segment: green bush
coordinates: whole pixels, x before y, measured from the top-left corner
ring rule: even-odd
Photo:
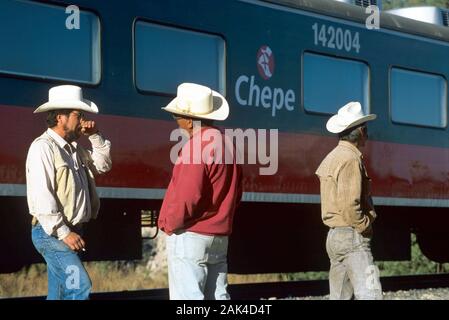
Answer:
[[[411,250],[411,261],[385,261],[375,262],[379,269],[381,276],[396,276],[403,275],[426,274],[449,272],[449,263],[440,264],[427,259],[422,253],[416,240],[416,235],[411,233],[411,241],[412,245]],[[328,279],[328,272],[302,272],[296,273],[281,274],[280,278],[285,281],[314,280]]]
[[[411,261],[392,262],[386,261],[377,263],[381,274],[381,276],[405,275],[412,274],[428,274],[440,272],[449,272],[449,263],[440,264],[432,261],[426,258],[422,253],[416,240],[416,235],[412,233],[411,238],[412,245],[411,250]]]

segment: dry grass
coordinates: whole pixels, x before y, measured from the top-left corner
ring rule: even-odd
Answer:
[[[228,276],[228,280],[229,284],[250,283],[272,282],[286,281],[285,276],[282,274],[255,274],[245,275],[233,274],[229,274]]]
[[[90,262],[85,265],[93,284],[93,292],[101,292],[148,289],[155,288],[164,288],[168,286],[168,282],[166,274],[150,275],[143,266],[134,264],[128,265],[125,263],[103,262]],[[7,274],[0,274],[0,297],[42,296],[47,294],[47,279],[46,268],[44,264],[37,264],[24,268],[19,272]]]
[[[147,289],[168,287],[168,283],[166,267],[163,262],[164,256],[152,257],[153,261],[160,260],[156,271],[149,271],[147,267],[149,257],[147,253],[146,258],[141,261],[127,262],[90,262],[85,264],[93,283],[93,292],[104,292]],[[47,283],[46,266],[42,264],[36,264],[25,268],[18,272],[9,274],[0,274],[0,297],[38,296],[47,295]],[[449,272],[449,263],[438,265],[424,257],[417,244],[415,235],[412,235],[412,261],[392,262],[378,262],[382,276],[410,274],[427,274],[436,272]],[[230,284],[247,283],[274,282],[282,281],[324,279],[328,278],[328,272],[302,272],[304,273],[274,274],[261,274],[245,275],[229,274],[228,279]],[[163,239],[160,239],[161,246],[157,251],[163,252]]]
[[[116,262],[89,262],[84,264],[93,282],[93,292],[105,292],[131,290],[136,290],[168,287],[168,281],[166,272],[162,272],[158,274],[150,274],[143,264],[136,263]],[[43,296],[47,294],[47,277],[45,264],[36,264],[25,268],[18,272],[9,274],[0,274],[0,297]],[[284,281],[288,280],[285,274],[266,274],[244,275],[230,274],[228,278],[230,284],[245,283],[268,282]]]
[[[34,296],[37,295],[45,295],[47,288],[46,267],[42,264],[37,264],[23,269],[19,272],[7,274],[0,274],[0,297]]]

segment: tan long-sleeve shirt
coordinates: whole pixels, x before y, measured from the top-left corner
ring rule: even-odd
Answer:
[[[322,218],[324,224],[330,227],[340,227],[347,226],[354,227],[359,233],[363,233],[370,227],[376,216],[370,192],[371,186],[371,182],[363,162],[363,157],[360,151],[352,144],[346,141],[340,141],[338,145],[329,153],[321,163],[316,172],[320,180],[320,186]]]

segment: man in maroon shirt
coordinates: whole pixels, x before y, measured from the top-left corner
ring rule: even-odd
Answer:
[[[167,234],[167,247],[170,299],[230,299],[227,289],[227,257],[228,237],[231,233],[234,213],[240,201],[242,193],[242,176],[241,165],[236,163],[236,147],[218,129],[212,126],[213,120],[225,120],[229,113],[229,107],[224,97],[207,87],[190,83],[184,83],[178,86],[177,96],[164,110],[172,113],[181,131],[188,139],[178,154],[177,159],[171,159],[175,163],[171,180],[164,198],[158,222],[159,227]]]

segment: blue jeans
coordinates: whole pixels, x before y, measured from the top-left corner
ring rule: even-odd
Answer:
[[[354,293],[356,299],[361,300],[382,300],[382,291],[379,279],[379,272],[377,268],[374,264],[370,246],[370,238],[364,237],[351,227],[338,227],[330,229],[327,237],[326,248],[331,264],[329,275],[330,295],[330,300],[342,300],[351,299]]]
[[[169,292],[171,300],[229,300],[230,296],[227,292],[227,260],[228,236],[212,236],[204,235],[192,232],[183,232],[178,234],[172,234],[166,238],[168,264],[169,282]]]
[[[36,249],[43,257],[47,263],[48,283],[48,300],[88,300],[91,289],[91,281],[81,261],[76,252],[72,251],[64,242],[46,234],[41,225],[38,224],[32,228],[32,241]]]

